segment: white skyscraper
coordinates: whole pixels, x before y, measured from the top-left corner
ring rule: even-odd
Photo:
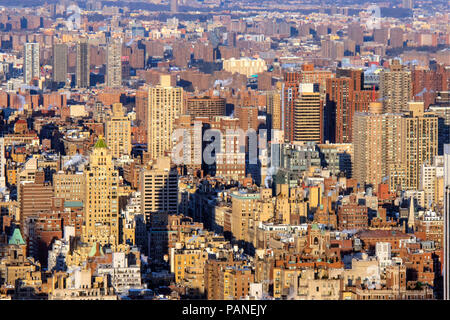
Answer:
[[[38,78],[40,73],[39,50],[39,43],[25,43],[24,46],[23,65],[24,83],[29,84],[33,78]]]
[[[122,64],[121,59],[122,55],[121,53],[122,49],[122,45],[120,41],[114,41],[109,43],[107,47],[107,59],[106,78],[107,86],[115,88],[122,86]]]

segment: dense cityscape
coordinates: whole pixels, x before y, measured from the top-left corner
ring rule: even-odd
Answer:
[[[229,0],[43,1],[36,0],[0,1],[0,300],[450,300],[450,9],[447,1],[392,0],[383,2],[296,0],[245,1]]]

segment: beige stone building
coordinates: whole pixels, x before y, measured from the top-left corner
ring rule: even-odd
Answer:
[[[231,58],[223,61],[223,70],[233,73],[237,73],[245,75],[248,77],[267,71],[267,67],[266,63],[263,59],[259,58],[254,59],[252,58],[245,57],[239,59]]]
[[[404,177],[400,187],[405,190],[417,190],[419,187],[421,168],[423,164],[427,164],[431,165],[438,153],[438,117],[434,115],[424,113],[424,106],[423,102],[408,102],[409,111],[409,115],[402,118],[401,137],[401,143],[402,151],[400,155],[402,167],[404,173]]]
[[[173,144],[172,135],[174,128],[174,120],[180,115],[184,109],[183,104],[183,89],[179,87],[174,87],[170,86],[170,75],[161,75],[161,85],[149,88],[147,120],[148,146],[148,151],[150,154],[150,158],[155,159],[164,155],[165,152],[171,152]]]
[[[119,173],[113,166],[111,152],[104,141],[102,137],[99,137],[91,152],[89,166],[85,169],[84,174],[86,180],[85,187],[85,222],[83,227],[82,236],[83,241],[89,243],[111,244],[116,245],[119,241],[119,198],[118,194],[119,182]]]
[[[106,121],[105,130],[106,136],[106,140],[107,144],[110,149],[113,158],[119,158],[124,155],[130,155],[132,147],[131,142],[131,122],[128,117],[124,115],[123,107],[121,103],[116,103],[112,105],[112,113],[110,118]]]
[[[232,198],[232,206],[231,231],[234,238],[239,241],[243,241],[249,245],[256,247],[257,237],[257,230],[259,223],[267,221],[273,218],[274,214],[274,202],[272,198],[272,189],[261,189],[260,193],[245,193],[238,191],[236,191],[231,194]]]
[[[58,198],[62,198],[69,201],[84,201],[85,197],[85,176],[80,172],[73,173],[61,171],[53,175],[54,196]]]
[[[141,211],[144,215],[147,221],[152,213],[162,212],[173,213],[177,213],[178,203],[178,173],[171,163],[170,158],[166,157],[160,157],[157,161],[149,163],[148,165],[141,170],[140,177],[141,207]]]
[[[282,122],[281,101],[281,96],[280,89],[276,90],[267,92],[266,97],[266,102],[267,114],[270,115],[271,121],[271,129],[274,129],[281,130],[282,126]],[[280,86],[281,82],[279,82],[276,86]]]

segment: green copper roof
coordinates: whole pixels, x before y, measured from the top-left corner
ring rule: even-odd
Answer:
[[[94,243],[88,255],[90,257],[96,256],[95,255],[97,251],[97,243]],[[100,255],[104,255],[103,251],[101,246],[99,244],[99,251]]]
[[[107,148],[107,146],[105,142],[102,137],[99,137],[95,145],[94,144],[94,148]]]
[[[312,230],[319,230],[319,228],[317,224],[312,224],[311,227]]]
[[[25,243],[22,237],[19,229],[17,228],[16,228],[13,233],[13,234],[10,238],[8,244],[23,245],[25,245]]]
[[[69,208],[77,207],[81,207],[83,206],[83,202],[81,201],[65,201],[64,203],[64,207]]]

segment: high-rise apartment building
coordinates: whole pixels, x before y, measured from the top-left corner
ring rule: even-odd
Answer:
[[[123,155],[130,155],[132,147],[131,142],[131,122],[128,117],[124,115],[123,107],[121,103],[116,103],[112,105],[112,114],[106,122],[105,128],[106,142],[110,149],[113,158],[119,158]]]
[[[298,96],[299,83],[301,74],[296,72],[287,72],[284,76],[284,80],[282,84],[281,93],[281,107],[282,121],[281,119],[282,126],[281,130],[285,131],[284,132],[285,141],[291,142],[294,141],[294,132],[293,128],[294,124],[294,102]]]
[[[321,55],[324,57],[329,58],[335,60],[340,60],[344,57],[345,49],[344,42],[342,41],[333,40],[329,39],[325,39],[321,41]]]
[[[180,163],[186,167],[188,171],[192,173],[198,170],[201,170],[202,164],[202,150],[203,152],[202,134],[203,130],[210,124],[202,122],[208,120],[208,118],[194,118],[189,115],[182,115],[174,121],[175,130],[183,130],[181,134],[174,140],[174,144],[178,146],[174,150],[174,158],[177,157],[175,163],[178,164]],[[177,149],[179,145],[182,148]]]
[[[87,40],[80,40],[77,44],[76,67],[76,84],[78,88],[86,88],[90,86],[90,54],[89,45]]]
[[[183,89],[179,87],[174,87],[170,86],[170,75],[161,75],[161,84],[158,86],[150,87],[148,92],[149,96],[148,101],[148,119],[147,123],[148,145],[148,151],[150,154],[150,158],[155,159],[166,154],[164,153],[172,151],[172,136],[174,125],[174,120],[182,113],[183,107]]]
[[[53,45],[53,62],[52,69],[53,77],[53,81],[57,83],[66,83],[68,67],[67,63],[68,55],[68,46],[64,43],[58,43]]]
[[[323,133],[323,121],[322,123],[323,115],[322,113],[323,109],[323,104],[320,93],[314,91],[314,86],[311,82],[310,84],[300,84],[298,97],[294,103],[294,141],[313,141],[318,143],[322,143]]]
[[[446,144],[444,147],[444,246],[443,269],[443,277],[444,283],[443,287],[444,295],[444,300],[450,300],[450,235],[450,144]]]
[[[327,70],[315,69],[314,64],[304,64],[301,71],[300,78],[300,83],[311,83],[319,85],[319,92],[324,95],[326,91],[326,85],[327,79],[334,78],[335,74],[331,70]]]
[[[225,99],[217,96],[212,97],[201,97],[188,98],[186,101],[186,114],[190,115],[193,117],[207,117],[211,118],[215,116],[226,116],[226,103]]]
[[[240,126],[240,120],[236,118],[222,117],[218,117],[211,127],[215,129],[220,130],[221,134],[220,149],[215,151],[215,162],[211,166],[215,171],[215,175],[231,180],[237,181],[245,176],[246,168],[246,155],[245,150],[246,144],[243,140],[241,134],[243,132],[239,132]],[[249,143],[250,141],[250,134],[249,136]]]
[[[122,86],[122,60],[121,62],[122,54],[122,44],[120,41],[114,40],[107,45],[107,52],[106,75],[106,83],[107,87],[116,88]]]
[[[439,117],[438,124],[439,125],[438,132],[439,136],[438,141],[439,154],[443,155],[443,146],[450,143],[450,104],[441,103],[443,104],[439,104],[431,105],[428,110],[431,114],[432,113]]]
[[[258,121],[258,108],[255,106],[235,106],[235,114],[236,116],[239,120],[239,126],[242,130],[246,131],[250,129],[257,131],[259,122]]]
[[[84,170],[85,182],[85,199],[84,203],[85,211],[85,223],[83,227],[82,236],[83,241],[92,244],[97,242],[102,245],[111,244],[116,246],[119,242],[119,172],[114,167],[111,152],[102,137],[99,137],[91,152],[89,166]]]
[[[381,183],[389,182],[391,190],[418,190],[419,186],[422,164],[432,165],[438,150],[438,120],[436,116],[423,113],[423,103],[409,102],[410,113],[400,114],[382,113],[381,103],[371,103],[368,113],[356,113],[353,124],[354,128],[354,153],[353,176],[361,183],[367,183],[375,186]]]
[[[351,142],[351,124],[353,113],[351,99],[353,95],[354,86],[351,78],[347,77],[337,78],[327,79],[326,104],[326,109],[325,122],[326,130],[325,139],[331,142],[342,143],[347,143]]]
[[[34,216],[39,212],[43,211],[50,210],[52,204],[53,188],[50,183],[45,182],[45,173],[41,170],[35,173],[34,181],[21,181],[18,187],[20,190],[20,219],[19,219],[22,231],[23,231],[28,217]]]
[[[394,113],[403,112],[408,112],[408,102],[412,100],[412,82],[411,73],[409,70],[405,70],[398,60],[394,60],[389,70],[383,71],[380,76],[380,97],[383,103],[384,112]]]
[[[382,181],[383,175],[382,152],[383,142],[383,115],[381,114],[381,110],[374,108],[377,107],[381,109],[381,104],[372,104],[369,113],[356,113],[353,122],[353,127],[354,137],[353,141],[354,145],[354,159],[352,172],[355,179],[361,184],[367,183],[375,186]]]
[[[141,211],[144,215],[147,222],[149,222],[152,213],[156,213],[163,212],[176,215],[178,206],[178,174],[176,168],[172,165],[169,157],[160,157],[154,162],[149,164],[141,170],[140,177],[141,207]]]
[[[431,114],[424,114],[424,102],[409,102],[408,105],[410,112],[408,116],[402,118],[401,137],[401,142],[402,150],[400,157],[405,176],[402,185],[402,190],[417,190],[419,187],[419,181],[420,171],[423,164],[427,164],[431,165],[438,154],[438,117]]]
[[[281,102],[281,97],[280,90],[275,90],[267,92],[266,97],[266,103],[268,122],[268,129],[272,129],[281,130],[282,125]],[[277,86],[282,83],[278,82]]]
[[[136,119],[135,124],[138,128],[138,134],[136,138],[136,142],[139,143],[147,144],[148,117],[149,105],[148,101],[149,95],[149,88],[145,86],[136,90],[135,105]]]
[[[24,43],[23,65],[24,83],[29,84],[34,78],[39,78],[40,72],[40,54],[39,43]]]
[[[391,168],[395,166],[398,161],[398,156],[401,151],[400,141],[401,135],[400,127],[402,114],[382,114],[382,104],[374,102],[369,105],[369,112],[356,112],[353,121],[353,130],[354,134],[353,139],[354,150],[352,176],[361,184],[369,184],[376,186],[389,178]]]

